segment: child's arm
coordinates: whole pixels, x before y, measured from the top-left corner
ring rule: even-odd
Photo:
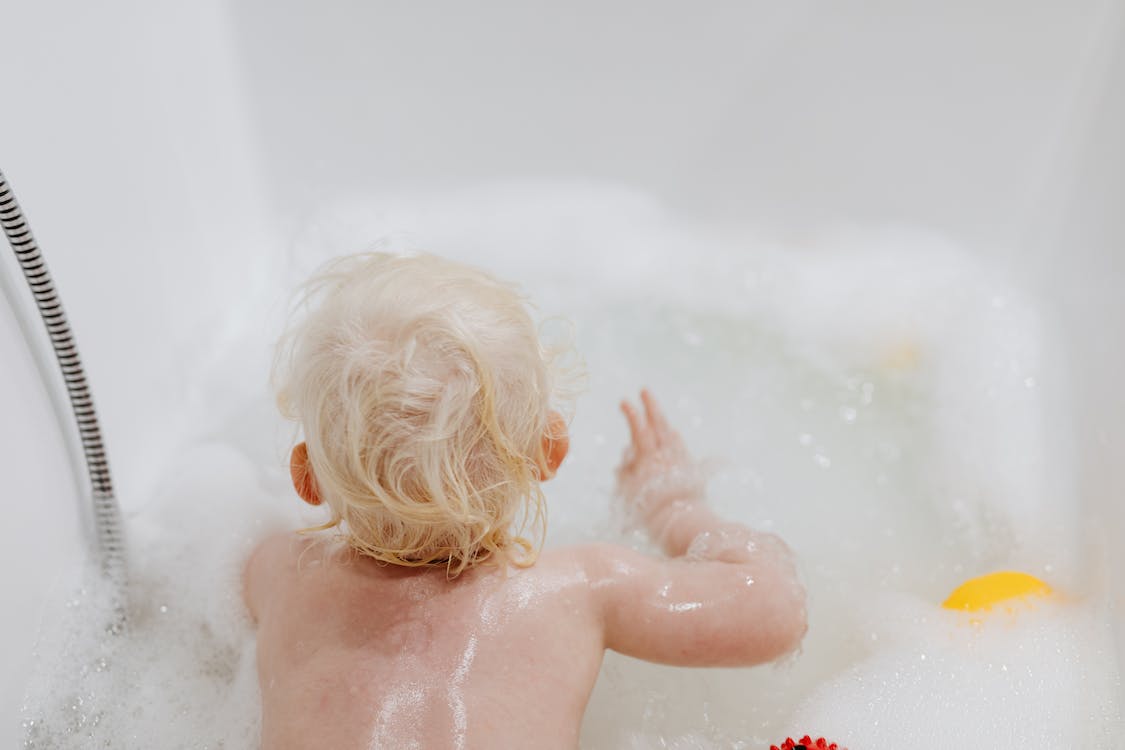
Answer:
[[[806,631],[805,599],[789,550],[778,537],[718,518],[704,503],[702,481],[677,432],[669,426],[651,395],[642,391],[643,416],[627,403],[622,405],[632,433],[632,446],[619,471],[619,492],[652,536],[672,559],[656,559],[625,549],[605,545],[594,552],[592,565],[604,617],[606,646],[631,656],[670,664],[728,666],[755,664],[774,659],[795,649]]]

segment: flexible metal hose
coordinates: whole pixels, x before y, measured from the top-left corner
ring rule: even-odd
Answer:
[[[94,524],[100,567],[123,595],[125,582],[125,553],[121,515],[113,489],[109,466],[95,409],[77,347],[63,308],[42,255],[21,209],[4,176],[0,170],[0,222],[30,288],[49,337],[62,375],[77,426],[92,490]],[[123,619],[124,600],[122,596],[119,611]]]

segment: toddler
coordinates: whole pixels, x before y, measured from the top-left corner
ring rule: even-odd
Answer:
[[[308,284],[307,314],[283,339],[275,374],[282,412],[300,422],[305,440],[292,450],[290,469],[298,496],[329,514],[322,526],[268,538],[255,550],[245,569],[245,599],[258,628],[258,669],[262,700],[262,746],[268,750],[307,748],[576,748],[582,717],[606,649],[668,665],[741,666],[773,660],[797,648],[807,626],[803,593],[787,546],[778,538],[719,518],[708,508],[695,464],[652,396],[642,390],[639,404],[621,403],[632,439],[618,472],[618,491],[628,509],[666,554],[658,558],[609,543],[540,550],[547,515],[541,485],[555,475],[570,447],[558,393],[564,383],[517,290],[474,268],[428,256],[404,257],[376,254],[339,260]]]

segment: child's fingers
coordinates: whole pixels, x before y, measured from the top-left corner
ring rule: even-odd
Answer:
[[[634,407],[627,401],[621,401],[621,409],[625,416],[629,426],[632,442],[637,452],[642,452],[652,447],[652,438],[650,433],[641,422],[641,419]]]
[[[641,390],[641,399],[644,405],[648,422],[655,430],[658,436],[666,435],[670,430],[669,425],[663,413],[655,399],[647,389]]]

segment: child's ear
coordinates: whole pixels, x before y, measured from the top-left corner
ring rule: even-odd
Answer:
[[[565,419],[556,411],[551,411],[546,432],[543,437],[541,446],[543,458],[541,469],[541,480],[549,479],[555,476],[559,467],[568,454],[569,448],[569,434]]]
[[[307,446],[304,441],[295,446],[291,454],[290,467],[293,484],[299,496],[307,503],[311,505],[320,505],[322,502],[308,458]]]

